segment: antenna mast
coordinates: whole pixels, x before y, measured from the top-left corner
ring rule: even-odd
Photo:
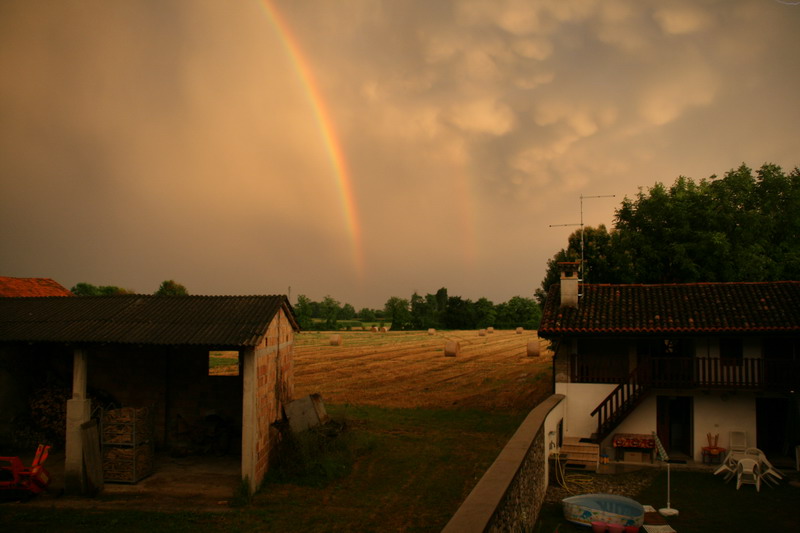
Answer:
[[[580,268],[580,282],[584,282],[585,273],[584,272],[584,265],[585,261],[584,254],[585,254],[584,233],[583,206],[583,200],[586,199],[602,198],[615,197],[615,195],[599,195],[585,196],[581,193],[580,198],[580,223],[564,224],[552,224],[548,227],[580,226],[581,230],[581,260],[579,268]]]

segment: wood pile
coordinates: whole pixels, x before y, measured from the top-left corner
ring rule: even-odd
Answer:
[[[153,447],[152,443],[154,430],[152,412],[150,408],[139,408],[128,407],[105,411],[101,435],[103,447],[103,479],[108,482],[114,482],[135,483],[153,472]]]
[[[147,443],[134,447],[105,447],[103,454],[103,481],[110,482],[135,483],[153,472],[153,452],[151,444]]]
[[[106,411],[103,421],[102,440],[104,444],[128,444],[133,445],[152,440],[152,424],[150,418],[150,410],[146,408],[133,408],[129,407]]]

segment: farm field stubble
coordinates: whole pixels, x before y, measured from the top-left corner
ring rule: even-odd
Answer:
[[[540,341],[540,357],[527,356],[527,342],[540,340],[534,330],[518,334],[513,330],[498,330],[481,337],[476,330],[459,331],[437,331],[433,336],[424,331],[375,332],[359,331],[334,333],[342,336],[342,346],[333,346],[330,342],[331,332],[304,332],[296,336],[294,358],[295,398],[318,392],[325,403],[363,405],[403,408],[428,408],[441,409],[466,408],[490,411],[528,411],[551,392],[551,353],[546,348],[546,341]],[[461,349],[456,357],[445,357],[444,348],[446,341],[459,341]]]

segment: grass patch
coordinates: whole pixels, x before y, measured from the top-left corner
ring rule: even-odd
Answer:
[[[398,531],[439,532],[516,429],[525,415],[462,410],[400,409],[346,405],[326,405],[327,412],[345,428],[336,435],[317,435],[299,438],[294,447],[295,458],[285,460],[284,472],[279,475],[277,465],[259,491],[250,498],[241,493],[241,502],[250,504],[221,513],[207,513],[83,510],[0,505],[0,520],[4,531],[111,531],[121,533],[145,530],[149,532],[262,531],[300,532],[317,531],[352,531],[367,532]],[[290,464],[300,464],[296,471]]]

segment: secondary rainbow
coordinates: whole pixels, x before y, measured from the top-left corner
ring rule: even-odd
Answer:
[[[360,225],[352,183],[348,172],[347,163],[336,135],[334,126],[308,61],[303,54],[296,38],[285,20],[269,0],[261,0],[260,4],[264,9],[268,18],[276,30],[305,88],[336,176],[346,223],[353,249],[355,267],[359,276],[364,274],[364,261]]]

